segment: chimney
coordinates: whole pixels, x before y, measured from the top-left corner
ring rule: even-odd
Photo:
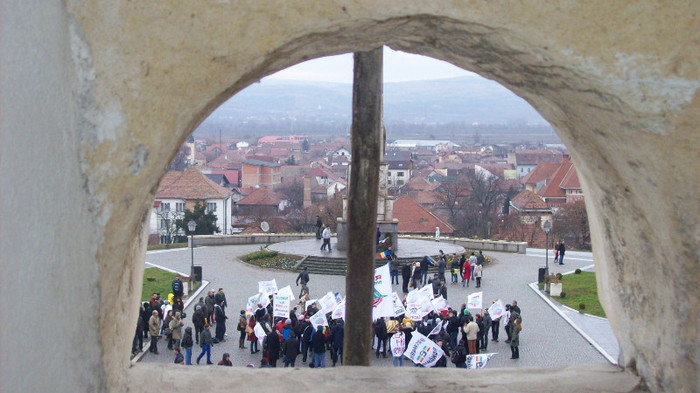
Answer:
[[[303,200],[303,208],[307,208],[311,206],[312,205],[311,198],[311,178],[307,176],[304,179]]]

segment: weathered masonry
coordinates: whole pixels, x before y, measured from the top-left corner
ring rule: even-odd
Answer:
[[[196,126],[223,101],[260,78],[307,59],[347,52],[367,52],[382,45],[439,58],[497,81],[528,101],[552,124],[570,151],[587,195],[595,195],[587,200],[601,295],[622,350],[623,372],[609,365],[558,370],[511,370],[498,387],[513,391],[634,391],[641,379],[652,391],[698,391],[700,264],[700,165],[697,157],[700,144],[700,5],[695,1],[520,2],[475,0],[456,2],[340,0],[329,2],[252,2],[229,0],[205,0],[185,2],[104,0],[50,2],[7,0],[0,3],[0,166],[2,170],[0,245],[3,277],[0,286],[0,391],[145,391],[155,382],[164,390],[188,392],[205,383],[217,390],[246,385],[252,379],[278,378],[280,384],[298,384],[301,389],[322,378],[341,392],[394,384],[399,389],[434,390],[437,380],[456,375],[457,370],[375,370],[358,366],[311,374],[308,370],[186,370],[144,365],[129,368],[128,355],[145,252],[146,222],[158,182],[174,154]],[[469,378],[469,390],[494,391],[487,381],[500,370],[486,370]],[[27,323],[28,310],[50,322],[50,335],[44,323]]]

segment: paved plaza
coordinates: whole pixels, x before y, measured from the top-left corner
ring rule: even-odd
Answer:
[[[444,242],[437,242],[428,240],[410,239],[399,239],[398,243],[399,249],[394,248],[395,253],[399,259],[420,258],[424,256],[433,256],[437,255],[439,250],[443,250],[446,255],[450,255],[454,253],[460,254],[465,251],[464,247],[455,244]],[[308,256],[347,259],[347,251],[338,251],[336,238],[331,238],[331,252],[320,250],[322,241],[314,238],[271,244],[268,248],[272,250],[287,254]]]
[[[535,292],[527,284],[537,280],[538,268],[545,263],[544,250],[529,250],[526,255],[520,254],[485,252],[493,261],[485,266],[482,281],[485,303],[498,298],[507,303],[517,300],[522,312],[523,329],[520,335],[520,360],[510,360],[510,347],[504,343],[506,335],[501,325],[499,343],[489,342],[488,351],[497,353],[488,364],[487,368],[538,367],[546,368],[595,363],[607,363],[607,359]],[[198,247],[194,251],[195,264],[203,266],[203,279],[211,282],[200,296],[204,296],[208,289],[224,288],[228,303],[227,341],[212,346],[212,362],[217,363],[225,352],[229,353],[234,366],[259,365],[262,352],[251,355],[249,349],[238,349],[239,332],[235,329],[239,311],[244,308],[247,299],[258,292],[258,281],[276,279],[279,289],[289,284],[297,297],[300,288],[294,285],[297,273],[264,269],[241,262],[239,258],[247,253],[260,249],[260,245]],[[175,249],[147,252],[146,262],[182,272],[190,272],[190,249]],[[330,291],[346,294],[345,281],[344,276],[324,276],[312,274],[308,285],[313,299],[319,297]],[[550,256],[550,273],[555,274],[589,266],[593,263],[590,253],[566,252],[565,266],[553,265]],[[454,308],[460,308],[469,294],[476,291],[472,282],[471,287],[448,286],[448,302]],[[151,362],[173,363],[172,352],[168,351],[162,339],[159,343],[160,356],[146,352],[140,361]],[[378,359],[372,356],[372,366],[392,367],[391,357]],[[188,305],[185,326],[192,326],[190,319],[196,300]],[[196,344],[193,350],[193,365],[200,349]],[[394,290],[401,296],[401,285],[394,285]],[[297,367],[309,365],[301,362],[301,355],[297,360]],[[444,243],[435,243],[435,254]],[[332,363],[327,354],[327,367]],[[448,361],[448,367],[455,366]],[[318,249],[321,243],[318,239]]]

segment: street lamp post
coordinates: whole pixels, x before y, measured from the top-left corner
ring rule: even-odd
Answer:
[[[190,274],[191,282],[194,282],[194,265],[193,246],[194,246],[193,242],[193,238],[194,232],[196,228],[196,223],[195,221],[191,219],[188,223],[187,225],[190,233],[190,237],[191,259],[191,269]]]
[[[548,262],[548,246],[549,248],[548,236],[551,230],[552,225],[550,221],[546,220],[543,224],[543,226],[542,227],[545,233],[546,237],[545,245],[546,259],[545,273],[545,277],[549,275]]]

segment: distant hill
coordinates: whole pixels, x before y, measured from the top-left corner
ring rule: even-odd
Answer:
[[[452,122],[491,124],[548,124],[545,120],[525,101],[497,83],[483,78],[461,77],[445,79],[388,83],[384,87],[384,101],[385,123],[402,122],[430,124]],[[219,125],[227,123],[291,121],[335,122],[349,124],[351,117],[352,85],[337,83],[266,80],[246,88],[219,107],[205,122]]]

